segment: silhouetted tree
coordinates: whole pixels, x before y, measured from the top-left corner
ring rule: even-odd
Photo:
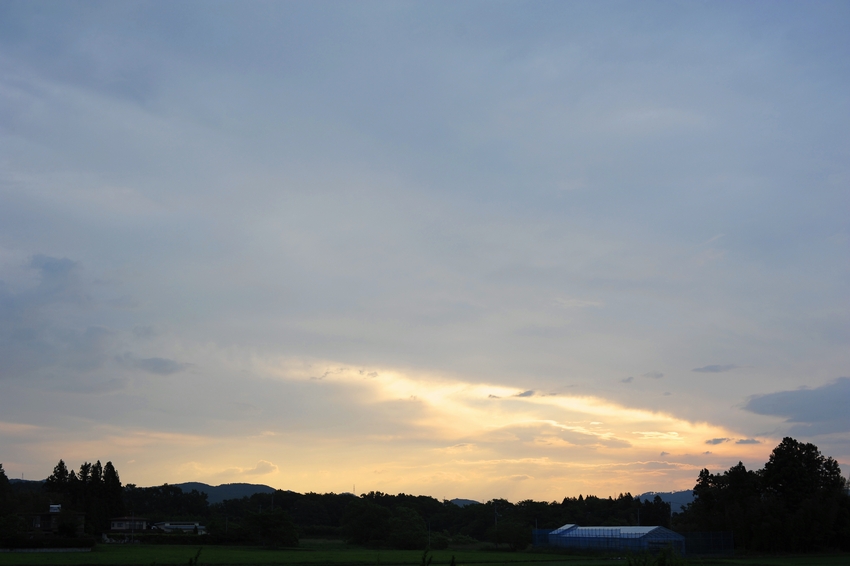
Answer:
[[[2,517],[12,513],[13,509],[13,500],[12,502],[13,494],[11,485],[1,463],[0,464],[0,517]]]
[[[775,495],[792,511],[798,510],[805,500],[822,496],[839,494],[845,487],[846,480],[842,476],[838,463],[830,457],[823,456],[815,445],[810,443],[804,444],[787,436],[773,451],[762,473],[767,493]]]
[[[123,490],[122,485],[117,471],[114,467],[111,461],[108,461],[104,467],[103,472],[103,491],[105,507],[109,517],[124,515]]]
[[[639,514],[639,522],[641,526],[662,526],[666,528],[670,528],[670,523],[671,513],[670,504],[663,501],[658,494],[651,500],[642,501],[638,500]]]
[[[52,474],[46,479],[45,486],[45,490],[52,493],[61,494],[67,494],[70,475],[67,466],[61,458],[55,467]]]
[[[80,467],[79,472],[77,475],[77,487],[75,505],[85,511],[88,511],[89,507],[90,494],[91,490],[91,464],[85,461]]]
[[[694,502],[676,518],[676,529],[687,531],[733,531],[736,547],[761,551],[808,551],[820,548],[850,547],[850,500],[845,491],[846,483],[835,460],[822,455],[815,445],[801,443],[792,438],[785,438],[773,451],[764,468],[756,472],[747,470],[741,462],[721,474],[711,474],[706,468],[700,472],[694,491]]]
[[[123,490],[117,471],[111,462],[107,462],[106,467],[102,466],[99,460],[92,464],[84,462],[80,467],[78,476],[73,470],[69,471],[64,461],[60,460],[44,484],[44,491],[50,495],[51,502],[63,504],[63,510],[77,510],[85,513],[86,530],[93,534],[97,534],[109,528],[109,517],[123,514]]]

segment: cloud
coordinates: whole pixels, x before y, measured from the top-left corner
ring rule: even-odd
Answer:
[[[41,272],[43,285],[55,281],[61,281],[67,279],[78,263],[67,258],[58,258],[47,256],[43,254],[36,254],[31,259],[29,266],[35,268]]]
[[[692,372],[709,373],[720,373],[730,371],[735,369],[739,367],[739,366],[732,364],[727,365],[709,365],[702,367],[693,369]]]
[[[713,453],[710,451],[706,451],[701,454],[705,455],[710,455]]]
[[[278,466],[268,461],[264,460],[260,460],[257,465],[252,468],[240,471],[242,475],[261,475],[278,472],[279,470]]]
[[[519,474],[517,475],[513,475],[508,478],[512,481],[523,481],[533,479],[533,477],[528,475],[523,474]]]
[[[662,451],[660,454],[661,458],[662,457],[670,455],[670,453],[665,451]]]
[[[132,366],[147,372],[158,375],[170,375],[182,371],[192,364],[178,362],[170,359],[156,357],[132,360]]]
[[[623,383],[631,383],[634,379],[633,375],[625,378],[620,380]]]
[[[96,381],[79,380],[60,383],[54,388],[59,391],[64,391],[72,393],[101,395],[108,394],[123,390],[127,388],[128,383],[127,379],[115,378]]]
[[[443,448],[438,450],[443,452],[455,454],[456,453],[470,452],[476,450],[476,445],[469,443],[461,443]]]
[[[0,379],[12,377],[30,377],[45,369],[62,368],[65,379],[72,379],[77,372],[87,373],[98,369],[108,357],[108,351],[112,346],[113,332],[103,325],[90,323],[85,320],[91,301],[79,281],[79,264],[67,258],[58,258],[36,253],[26,265],[27,274],[37,273],[37,283],[28,278],[15,292],[0,280]]]
[[[38,293],[42,301],[51,301],[58,300],[80,302],[84,300],[85,296],[79,288],[77,275],[78,269],[78,263],[67,258],[58,258],[36,253],[31,259],[29,266],[39,271],[40,278]]]
[[[633,446],[630,442],[603,428],[589,428],[583,425],[567,424],[549,420],[538,421],[523,421],[511,425],[501,426],[485,433],[480,443],[489,443],[492,449],[493,444],[503,442],[520,443],[526,446],[561,448],[567,447],[576,448],[576,447],[622,449]],[[603,423],[594,423],[598,426]]]
[[[185,463],[181,467],[182,470],[190,472],[193,477],[200,478],[231,478],[235,476],[260,476],[279,472],[279,467],[270,461],[264,460],[259,460],[255,466],[246,468],[235,466],[228,467],[223,469],[193,461]]]
[[[664,374],[660,372],[654,371],[656,372],[649,372],[642,374],[642,377],[655,379],[659,379],[664,377]]]
[[[557,304],[565,308],[578,308],[599,307],[603,307],[604,303],[597,301],[590,301],[571,298],[559,298],[555,300]]]
[[[526,390],[513,396],[518,397],[523,397],[523,398],[527,397],[531,397],[535,395],[535,391],[533,390]]]
[[[24,435],[28,433],[36,432],[42,430],[42,427],[36,425],[13,422],[6,422],[0,421],[0,432],[4,435]]]
[[[680,436],[678,432],[672,431],[635,431],[634,434],[639,435],[645,439],[662,440],[679,440]]]
[[[262,413],[262,409],[253,404],[249,403],[235,401],[231,401],[228,405],[234,409],[234,410],[244,414],[255,414]]]
[[[145,339],[153,338],[156,334],[156,332],[152,326],[146,325],[138,325],[133,328],[132,333],[136,338]]]
[[[725,443],[730,441],[732,439],[728,438],[712,438],[714,439],[707,440],[706,439],[705,444],[713,445],[717,445]]]
[[[753,396],[749,398],[744,406],[744,410],[763,415],[784,417],[786,422],[799,425],[791,429],[791,433],[825,434],[843,432],[850,432],[850,413],[847,409],[850,404],[850,377],[841,377],[833,382],[813,389],[805,388]]]
[[[761,444],[761,441],[760,441],[756,439],[749,438],[751,439],[740,439],[735,442],[735,444],[742,445],[748,445]]]

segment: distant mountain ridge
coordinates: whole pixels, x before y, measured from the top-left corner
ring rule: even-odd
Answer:
[[[186,482],[172,485],[178,487],[185,493],[191,492],[193,489],[207,494],[207,499],[210,504],[219,503],[228,499],[239,499],[250,496],[256,493],[273,493],[276,489],[263,484],[233,483],[214,486],[199,482]],[[46,480],[25,480],[18,478],[9,478],[10,483],[24,489],[33,491],[42,489]]]
[[[256,493],[272,493],[277,490],[269,486],[261,484],[237,483],[225,484],[214,486],[198,482],[186,482],[179,484],[173,484],[175,487],[179,487],[185,494],[194,490],[203,493],[207,493],[209,504],[219,503],[225,500],[232,499],[240,499],[243,497],[249,497]]]
[[[456,498],[449,501],[459,507],[464,507],[469,505],[473,505],[480,504],[480,502],[473,500]]]
[[[9,481],[13,489],[20,491],[42,491],[46,480],[28,480],[17,478],[9,478]]]
[[[637,496],[642,501],[652,501],[656,495],[661,497],[662,501],[670,504],[672,512],[677,513],[681,511],[683,506],[685,507],[694,501],[693,490],[682,490],[684,491],[668,492],[647,492]]]

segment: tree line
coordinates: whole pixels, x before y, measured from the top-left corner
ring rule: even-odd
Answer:
[[[97,535],[108,530],[110,517],[132,514],[152,521],[189,520],[206,524],[208,543],[284,545],[296,545],[299,537],[341,538],[356,544],[402,548],[443,548],[447,545],[483,541],[523,548],[531,542],[532,528],[549,530],[571,523],[587,526],[659,525],[685,533],[695,531],[733,531],[737,548],[760,551],[805,551],[828,548],[850,549],[850,496],[836,460],[823,456],[816,447],[786,437],[775,449],[762,470],[747,470],[741,463],[720,474],[701,470],[694,491],[695,501],[679,513],[671,513],[670,505],[659,498],[644,502],[626,493],[613,497],[577,496],[551,502],[525,500],[514,504],[501,498],[462,507],[427,496],[370,492],[363,495],[302,493],[281,490],[210,504],[205,493],[194,490],[187,492],[169,484],[153,487],[122,486],[113,464],[82,464],[78,472],[69,471],[62,460],[39,489],[18,483],[10,485],[0,463],[0,523],[23,511],[44,511],[49,503],[60,503],[85,514],[88,533]]]
[[[453,543],[493,542],[523,549],[531,541],[531,528],[552,529],[567,523],[610,525],[670,525],[670,507],[659,498],[643,502],[627,493],[614,498],[585,497],[565,498],[560,502],[538,502],[531,500],[514,503],[501,499],[461,507],[449,501],[440,501],[432,497],[403,494],[392,495],[374,491],[357,497],[348,493],[299,493],[281,490],[210,504],[205,493],[193,490],[187,492],[168,484],[152,487],[122,486],[117,470],[109,461],[106,465],[83,463],[78,472],[70,470],[61,459],[45,482],[25,482],[10,485],[0,464],[0,516],[25,512],[43,512],[49,504],[61,503],[65,509],[85,512],[87,534],[96,535],[109,531],[109,518],[126,515],[146,518],[151,522],[170,520],[198,521],[206,525],[209,543],[281,545],[296,545],[299,537],[341,538],[356,544],[402,548],[441,548]]]

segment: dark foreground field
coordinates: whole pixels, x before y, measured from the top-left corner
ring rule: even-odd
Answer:
[[[300,549],[270,550],[261,548],[208,546],[202,548],[198,565],[258,565],[269,564],[319,566],[373,565],[378,566],[418,566],[422,559],[422,552],[372,549],[345,546],[340,544],[305,541]],[[98,545],[91,553],[0,553],[0,565],[141,565],[148,566],[187,565],[197,552],[197,547],[178,546]],[[627,563],[626,557],[598,557],[530,552],[507,552],[465,549],[433,551],[432,566],[448,565],[453,555],[457,565],[494,566],[608,566]],[[850,554],[734,558],[730,559],[690,559],[685,563],[696,566],[843,566],[850,563]]]

